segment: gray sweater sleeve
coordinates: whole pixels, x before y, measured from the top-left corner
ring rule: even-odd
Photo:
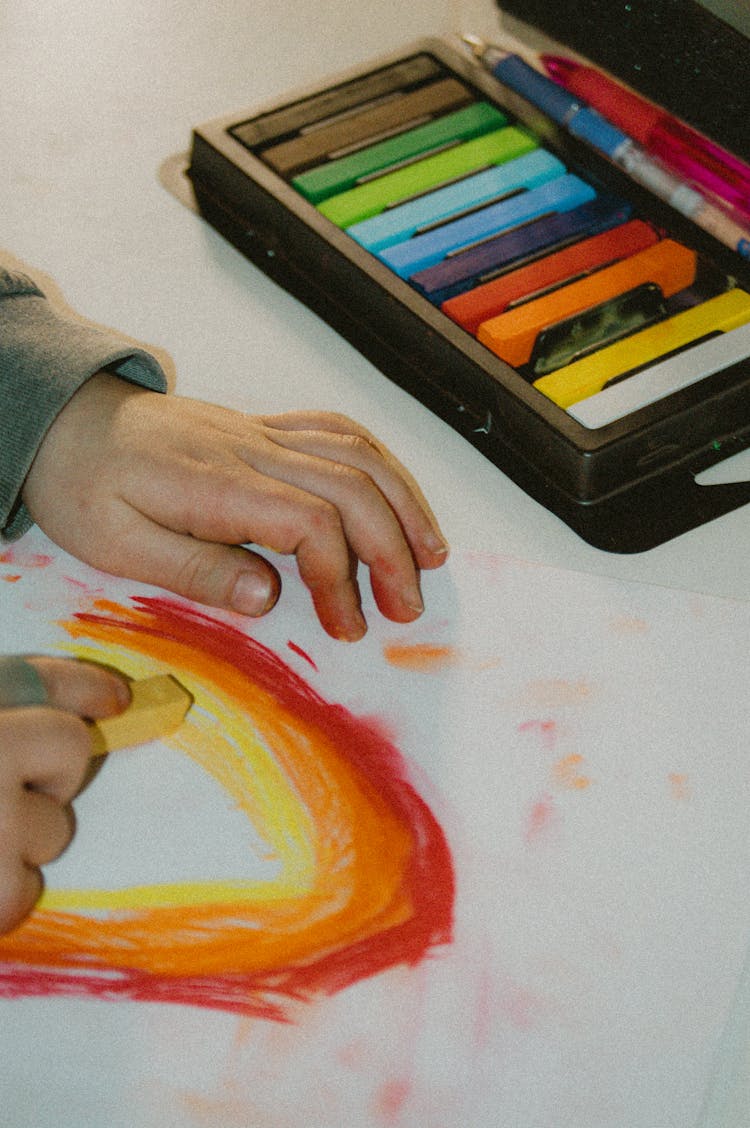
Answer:
[[[127,381],[158,391],[166,391],[166,378],[158,362],[150,354],[127,343],[114,332],[84,324],[55,310],[30,278],[21,273],[0,268],[0,540],[17,538],[32,525],[32,521],[20,498],[21,488],[39,447],[55,418],[80,386],[95,373],[105,367]]]

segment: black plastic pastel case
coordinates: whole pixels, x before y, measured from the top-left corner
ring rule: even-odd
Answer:
[[[330,221],[261,158],[263,148],[327,106],[345,106],[362,79],[424,55],[534,132],[543,144],[600,191],[628,200],[634,213],[697,251],[711,269],[749,289],[750,270],[740,257],[620,173],[614,166],[562,131],[534,107],[504,87],[460,51],[441,40],[425,40],[285,101],[227,115],[194,129],[187,172],[200,214],[257,266],[324,319],[390,378],[435,412],[528,493],[594,546],[613,552],[639,552],[652,547],[750,501],[750,482],[702,486],[694,479],[701,471],[750,445],[750,358],[593,431],[581,425]]]

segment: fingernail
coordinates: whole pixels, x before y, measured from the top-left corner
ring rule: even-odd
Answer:
[[[409,598],[404,600],[405,605],[411,610],[418,614],[422,614],[424,610],[424,604],[420,594],[418,592],[412,594]]]
[[[232,595],[231,605],[234,610],[240,613],[255,617],[263,615],[273,607],[276,601],[278,594],[277,586],[269,575],[253,571],[241,572],[236,582]]]
[[[363,615],[358,611],[354,611],[350,616],[346,622],[340,621],[335,624],[329,629],[329,633],[339,641],[348,642],[355,642],[361,640],[367,632],[367,625]]]
[[[441,534],[433,530],[428,533],[425,538],[425,546],[432,552],[437,555],[447,555],[449,551],[449,546],[447,541],[443,538]]]

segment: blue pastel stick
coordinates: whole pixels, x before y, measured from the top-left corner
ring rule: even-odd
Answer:
[[[384,249],[379,256],[395,273],[404,278],[437,264],[449,254],[496,235],[503,231],[551,212],[567,211],[595,197],[595,190],[575,175],[565,174],[538,188],[485,208],[426,233]]]
[[[349,227],[346,231],[369,251],[376,253],[393,244],[412,237],[424,228],[517,191],[534,188],[564,174],[566,170],[562,162],[545,150],[538,149],[506,163],[486,170],[392,208]]]
[[[587,236],[597,234],[627,221],[632,213],[631,204],[603,192],[593,200],[568,212],[548,215],[478,245],[410,277],[409,283],[432,303],[438,305],[500,274]]]

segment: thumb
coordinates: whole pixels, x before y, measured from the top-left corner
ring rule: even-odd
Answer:
[[[279,597],[281,585],[278,574],[271,564],[256,553],[245,548],[207,542],[169,530],[143,518],[128,538],[113,542],[103,559],[96,563],[100,568],[166,589],[192,601],[257,617],[269,612]]]

